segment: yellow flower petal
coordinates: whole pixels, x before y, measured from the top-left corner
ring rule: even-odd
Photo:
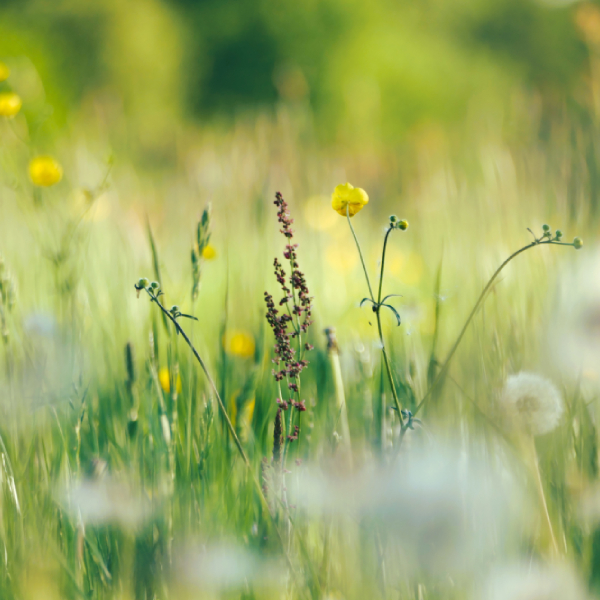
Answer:
[[[206,260],[212,260],[216,258],[217,253],[215,248],[211,244],[207,244],[203,249],[202,253],[202,257]]]
[[[22,106],[22,100],[16,93],[12,92],[4,92],[0,94],[0,116],[5,117],[12,117],[16,115],[20,110]]]
[[[31,181],[37,186],[48,187],[53,185],[61,181],[63,174],[62,166],[53,158],[49,156],[39,156],[32,159],[29,164],[29,173]]]
[[[161,367],[158,372],[158,377],[161,387],[165,393],[170,393],[171,387],[170,383],[171,379],[171,375],[167,367]],[[176,387],[177,393],[180,393],[182,389],[182,384],[180,376],[178,372],[176,382]]]
[[[346,216],[347,214],[351,217],[360,211],[369,201],[368,195],[363,189],[354,187],[349,183],[337,185],[332,195],[332,208],[342,216]]]
[[[255,344],[253,336],[247,332],[234,330],[226,332],[223,340],[223,344],[226,352],[231,355],[246,358],[254,357],[255,348]]]

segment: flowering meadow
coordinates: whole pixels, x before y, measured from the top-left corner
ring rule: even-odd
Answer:
[[[598,417],[600,392],[600,116],[598,68],[600,10],[586,3],[571,18],[591,60],[572,103],[516,84],[504,101],[473,100],[455,128],[418,118],[393,143],[350,128],[336,140],[321,136],[319,113],[299,97],[307,82],[289,68],[278,80],[283,100],[268,107],[198,122],[177,115],[164,129],[159,117],[139,120],[128,107],[104,89],[55,113],[43,65],[8,54],[0,63],[0,600],[305,600],[592,600],[600,597],[600,490]]]

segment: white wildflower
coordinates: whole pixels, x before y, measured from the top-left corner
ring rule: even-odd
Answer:
[[[197,593],[205,592],[201,597],[211,597],[219,591],[232,593],[236,590],[243,589],[250,585],[262,591],[280,592],[285,586],[284,567],[277,559],[265,557],[244,547],[222,543],[176,548],[174,552],[172,584],[178,596],[198,598]]]
[[[561,273],[556,298],[556,302],[547,336],[546,351],[555,369],[574,383],[599,386],[600,377],[600,247],[594,251],[588,252],[575,267],[569,262],[569,269]]]
[[[477,597],[490,600],[585,600],[589,597],[581,580],[569,567],[561,565],[544,566],[533,564],[522,564],[496,570],[488,580],[484,594]]]
[[[507,419],[514,426],[535,435],[540,435],[551,431],[556,428],[564,411],[564,405],[560,392],[551,381],[539,375],[525,372],[521,372],[509,377],[506,382],[500,398],[500,405]]]
[[[69,490],[61,493],[61,503],[74,519],[80,518],[87,525],[95,526],[116,523],[126,528],[135,528],[148,518],[151,513],[151,507],[148,499],[138,490],[131,485],[107,477],[98,480],[86,479],[79,481]]]
[[[462,452],[450,447],[423,448],[386,469],[368,463],[352,475],[334,470],[325,471],[313,465],[308,466],[296,491],[290,484],[290,494],[301,509],[335,515],[347,524],[360,521],[361,516],[382,519],[389,537],[389,550],[399,557],[393,569],[388,567],[388,578],[424,570],[435,577],[450,572],[458,576],[481,568],[481,564],[502,546],[509,529],[510,501],[522,497],[511,479],[507,479],[488,463],[470,459]],[[523,503],[519,500],[519,508],[523,511]]]

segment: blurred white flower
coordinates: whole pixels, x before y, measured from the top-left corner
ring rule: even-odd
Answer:
[[[115,523],[127,528],[132,529],[136,527],[150,516],[151,508],[149,500],[140,491],[135,489],[130,485],[107,477],[99,479],[84,479],[75,484],[68,492],[62,494],[61,502],[65,509],[76,519],[80,519],[87,525],[101,525]]]
[[[33,335],[51,337],[57,333],[58,329],[58,324],[53,314],[40,312],[38,313],[34,312],[29,314],[24,320],[23,326],[25,332],[29,335]]]
[[[594,528],[600,524],[600,484],[596,483],[583,490],[579,495],[576,514],[583,526]]]
[[[397,550],[398,558],[392,562],[406,574],[422,570],[438,576],[449,572],[457,574],[479,569],[482,562],[502,545],[508,526],[509,503],[520,496],[510,478],[495,473],[490,464],[469,459],[466,454],[448,448],[422,449],[417,453],[405,456],[392,467],[386,469],[372,465],[347,478],[337,472],[323,472],[309,466],[292,495],[298,506],[307,510],[348,517],[351,523],[361,516],[381,520],[386,533],[388,548]],[[521,513],[526,512],[520,500],[519,506]]]
[[[500,407],[508,422],[515,427],[535,435],[540,435],[552,431],[558,424],[564,411],[563,400],[559,391],[551,381],[540,375],[524,372],[508,377],[500,397]]]
[[[593,381],[600,384],[600,248],[581,257],[573,267],[570,261],[570,269],[561,273],[556,303],[551,320],[546,347],[554,367],[563,375],[574,382]]]
[[[507,567],[494,571],[488,581],[483,594],[478,595],[478,599],[489,600],[585,600],[589,597],[583,584],[575,573],[568,567],[564,565],[550,565],[524,564]]]
[[[286,568],[275,559],[267,559],[259,554],[238,546],[227,544],[214,545],[200,546],[193,548],[180,548],[176,550],[174,557],[174,585],[180,593],[190,592],[227,590],[231,591],[250,584],[259,588],[275,588],[283,586],[285,581]]]

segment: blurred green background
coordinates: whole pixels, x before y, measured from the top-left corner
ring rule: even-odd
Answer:
[[[589,22],[590,5],[558,0],[455,0],[394,1],[318,0],[283,4],[274,0],[132,0],[127,2],[83,0],[4,0],[0,9],[0,55],[14,61],[30,60],[41,78],[57,125],[63,125],[69,112],[91,102],[114,102],[141,130],[153,130],[139,141],[143,145],[169,144],[177,129],[173,124],[182,118],[200,124],[230,119],[241,112],[271,109],[282,103],[314,111],[314,124],[320,139],[358,146],[378,141],[399,145],[419,127],[441,125],[456,130],[472,111],[503,110],[514,101],[515,89],[538,95],[548,113],[569,102],[575,111],[587,99],[586,80],[590,74],[589,48],[581,21]],[[39,93],[33,81],[23,82],[23,95]]]
[[[392,213],[411,222],[407,232],[394,232],[386,257],[384,293],[395,293],[402,326],[386,313],[383,325],[403,406],[412,407],[426,394],[430,366],[445,358],[485,282],[506,257],[532,240],[527,226],[540,236],[542,223],[584,239],[584,249],[537,247],[507,267],[467,333],[451,368],[456,385],[420,413],[427,426],[469,438],[471,430],[492,440],[494,397],[508,374],[529,368],[552,374],[571,400],[570,420],[543,457],[545,481],[552,485],[552,517],[585,575],[600,580],[599,529],[586,533],[573,522],[577,492],[597,480],[597,434],[577,390],[552,364],[548,339],[565,315],[553,306],[554,285],[581,265],[596,264],[600,206],[600,3],[551,0],[370,0],[306,0],[298,4],[266,0],[4,0],[0,4],[0,59],[12,69],[0,91],[15,90],[24,101],[18,116],[0,119],[0,250],[17,292],[4,344],[5,375],[0,374],[0,441],[5,438],[18,478],[1,474],[0,537],[6,558],[0,569],[0,598],[114,598],[101,561],[115,567],[115,586],[160,579],[146,552],[166,564],[171,542],[208,530],[261,544],[242,464],[230,479],[232,452],[206,398],[211,395],[179,339],[165,330],[146,298],[138,299],[132,285],[142,276],[160,280],[167,305],[176,304],[199,319],[198,327],[185,323],[216,381],[256,469],[263,456],[271,456],[277,392],[270,373],[273,339],[265,324],[264,290],[276,291],[272,265],[284,246],[271,200],[281,190],[295,220],[300,263],[314,297],[314,323],[308,338],[316,347],[301,387],[308,402],[302,456],[311,459],[329,455],[337,418],[324,327],[337,328],[353,448],[359,464],[385,447],[387,403],[372,312],[357,305],[367,291],[348,223],[331,209],[331,191],[346,180],[368,192],[371,201],[353,220],[372,278],[379,265],[384,228]],[[150,528],[120,540],[120,530],[87,535],[85,553],[79,524],[64,518],[54,499],[57,482],[81,478],[97,458],[106,461],[109,473],[148,480],[167,499]],[[334,579],[353,598],[374,597],[378,569],[368,567],[360,588],[363,543],[348,544],[341,538],[331,562],[343,565]],[[40,595],[30,586],[29,568],[40,554],[59,557],[70,594]],[[191,253],[198,217],[211,201],[213,254],[203,263],[200,295],[193,301]],[[28,161],[37,154],[50,154],[62,164],[65,176],[54,187],[39,189],[28,178]],[[134,395],[128,386],[124,348],[133,349],[139,392],[139,435],[128,432]],[[598,366],[577,374],[592,408],[600,378]],[[181,373],[181,397],[156,381],[159,373]],[[239,331],[252,350],[234,353],[224,340]],[[161,402],[171,402],[172,447],[166,440]],[[426,598],[467,598],[453,583],[448,592]],[[312,558],[321,563],[320,537],[315,533]],[[595,339],[599,320],[595,312],[586,331]],[[168,597],[136,592],[122,598]],[[149,566],[132,569],[127,556]],[[149,227],[158,253],[150,251]],[[519,537],[513,548],[530,548]],[[22,578],[29,594],[16,591]]]

